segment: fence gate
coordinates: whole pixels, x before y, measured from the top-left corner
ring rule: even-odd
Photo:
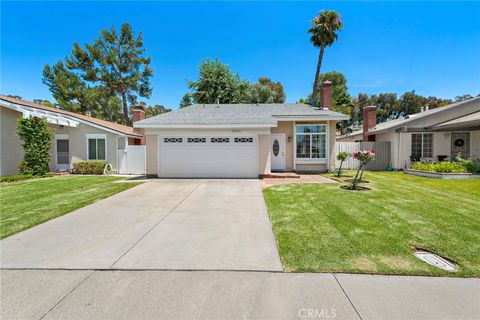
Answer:
[[[146,174],[146,145],[127,145],[125,150],[117,150],[118,156],[118,166],[120,174]]]
[[[372,170],[377,171],[386,170],[388,164],[391,160],[391,146],[390,142],[386,141],[364,142],[340,142],[336,141],[335,160],[335,167],[339,169],[340,161],[336,160],[336,155],[340,152],[347,152],[351,154],[356,151],[363,150],[374,150],[376,153],[376,160],[367,165],[366,168],[368,170]],[[357,169],[359,165],[359,161],[354,159],[351,156],[348,160],[343,163],[342,168],[347,169]]]

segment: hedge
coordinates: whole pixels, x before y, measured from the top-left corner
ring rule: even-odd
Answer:
[[[86,174],[101,175],[104,173],[104,169],[106,165],[106,161],[81,161],[83,162],[78,162],[73,164],[73,172],[76,174]]]
[[[5,183],[21,181],[26,180],[35,179],[40,178],[51,177],[54,175],[52,174],[48,174],[47,172],[47,174],[40,176],[35,176],[32,174],[23,174],[15,175],[0,177],[0,183]]]
[[[463,164],[459,162],[441,161],[443,162],[433,162],[427,163],[419,162],[412,164],[411,168],[415,170],[424,171],[443,173],[464,173],[468,171]]]

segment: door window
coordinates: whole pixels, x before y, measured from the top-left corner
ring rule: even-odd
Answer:
[[[275,139],[273,143],[273,152],[274,156],[278,156],[280,147],[279,148],[279,143],[277,139]]]

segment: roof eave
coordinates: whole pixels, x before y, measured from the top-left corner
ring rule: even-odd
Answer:
[[[270,128],[278,126],[274,123],[256,124],[168,124],[146,123],[134,123],[134,128],[167,129],[220,129],[243,128]]]
[[[292,116],[288,115],[275,115],[274,118],[280,121],[286,121],[284,120],[295,121],[327,121],[331,120],[332,121],[336,121],[349,120],[349,117],[345,115],[296,115]]]

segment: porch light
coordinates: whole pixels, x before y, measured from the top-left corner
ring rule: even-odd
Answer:
[[[288,139],[287,137],[288,142],[291,142],[292,140],[292,136],[288,136]]]

